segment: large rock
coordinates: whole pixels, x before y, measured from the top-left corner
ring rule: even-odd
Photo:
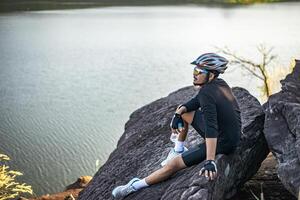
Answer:
[[[292,73],[288,75],[285,79],[281,81],[282,89],[279,93],[272,95],[264,106],[266,115],[264,133],[265,131],[265,136],[271,151],[277,159],[278,165],[278,176],[279,178],[287,189],[296,196],[298,195],[300,184],[300,61],[296,59],[296,65]]]
[[[196,93],[191,86],[179,90],[171,94],[167,97],[158,100],[137,110],[130,116],[130,120],[125,124],[125,131],[118,143],[117,149],[113,151],[107,161],[94,176],[88,187],[81,192],[78,199],[83,200],[106,200],[113,199],[110,192],[118,185],[124,184],[134,177],[143,177],[160,168],[160,164],[165,158],[172,144],[169,139],[170,135],[170,130],[169,126],[171,118],[178,104],[185,102]],[[217,162],[219,175],[216,181],[212,182],[208,182],[204,177],[200,177],[198,173],[203,165],[202,163],[183,170],[177,173],[168,180],[156,185],[149,187],[130,195],[124,199],[145,200],[189,200],[214,199],[212,200],[226,199],[232,197],[236,192],[250,177],[254,175],[269,152],[265,139],[263,135],[264,113],[262,108],[259,102],[245,90],[241,88],[234,88],[233,90],[240,106],[242,115],[243,133],[241,139],[241,144],[234,154],[228,156],[224,155],[217,155]],[[200,136],[193,129],[189,129],[187,145],[189,147],[201,142]]]
[[[67,186],[65,191],[53,194],[49,195],[51,194],[41,195],[43,196],[28,199],[23,197],[18,198],[18,200],[75,200],[78,196],[79,192],[88,185],[88,184],[92,178],[91,176],[82,176],[78,178],[77,181],[68,186]]]

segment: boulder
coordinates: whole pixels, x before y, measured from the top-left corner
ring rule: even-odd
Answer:
[[[233,88],[233,92],[237,99],[241,110],[242,124],[242,130],[241,143],[233,155],[218,155],[216,160],[218,167],[218,178],[214,181],[208,181],[203,177],[198,175],[203,163],[185,169],[178,172],[169,179],[161,183],[143,189],[126,197],[125,199],[142,200],[175,200],[203,200],[211,200],[230,199],[244,183],[257,172],[261,163],[266,157],[269,152],[263,133],[264,121],[264,113],[259,101],[242,88]],[[169,140],[170,134],[170,130],[169,126],[171,118],[176,108],[180,103],[184,103],[196,93],[193,87],[186,87],[175,92],[166,97],[153,102],[133,112],[125,126],[125,131],[118,142],[117,147],[111,154],[105,164],[100,168],[86,188],[80,192],[78,200],[109,200],[114,198],[110,194],[115,186],[126,184],[132,177],[138,177],[143,178],[161,167],[160,164],[166,157],[173,144]],[[190,147],[202,141],[201,137],[194,129],[190,128],[187,141],[185,146]]]
[[[88,185],[92,178],[91,176],[82,176],[78,178],[77,181],[67,186],[65,191],[72,189],[77,189],[84,188]]]
[[[297,197],[299,192],[300,182],[300,61],[296,59],[296,65],[291,74],[287,75],[285,79],[281,81],[282,87],[280,92],[270,96],[268,102],[263,106],[265,111],[265,123],[264,130],[266,139],[270,150],[276,158],[278,165],[277,173],[284,186],[293,194]]]
[[[77,181],[67,186],[65,191],[53,194],[50,195],[50,194],[43,195],[39,197],[31,198],[27,199],[23,197],[18,198],[18,200],[74,200],[77,198],[80,191],[87,186],[92,178],[91,176],[82,176],[78,178]]]

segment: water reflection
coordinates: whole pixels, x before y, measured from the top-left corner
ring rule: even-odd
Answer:
[[[49,193],[58,191],[81,175],[92,175],[95,171],[95,162],[103,164],[115,147],[117,142],[123,131],[123,127],[132,111],[177,89],[192,84],[192,67],[188,64],[201,53],[215,50],[214,46],[227,46],[252,59],[259,59],[256,50],[256,45],[262,42],[275,47],[275,53],[281,56],[283,65],[289,63],[290,58],[300,54],[299,29],[299,12],[300,4],[283,4],[261,5],[226,9],[218,7],[212,8],[193,6],[125,7],[113,7],[76,10],[27,12],[4,14],[0,15],[0,131],[0,149],[9,155],[15,161],[11,166],[24,172],[23,180],[32,185],[37,194]],[[239,69],[234,70],[229,68],[229,72],[222,77],[232,86],[246,87],[253,94],[259,97],[258,82],[251,77],[243,77]]]

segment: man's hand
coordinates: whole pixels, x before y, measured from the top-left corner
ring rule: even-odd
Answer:
[[[173,133],[176,129],[182,129],[183,127],[183,121],[180,114],[176,113],[175,113],[171,121],[170,126],[172,130]],[[179,125],[181,122],[181,128]]]
[[[217,168],[216,164],[214,160],[206,160],[204,165],[202,169],[200,170],[199,175],[202,176],[200,175],[205,175],[205,177],[209,180],[214,180],[216,178],[217,174]]]

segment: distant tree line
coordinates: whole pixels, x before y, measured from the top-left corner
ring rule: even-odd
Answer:
[[[84,8],[92,7],[113,6],[136,6],[159,5],[173,5],[196,4],[204,4],[208,6],[231,6],[247,4],[258,3],[280,2],[293,1],[298,1],[296,0],[153,0],[149,1],[143,0],[60,0],[12,0],[0,0],[0,12],[22,11],[31,10],[42,10],[61,9]]]

